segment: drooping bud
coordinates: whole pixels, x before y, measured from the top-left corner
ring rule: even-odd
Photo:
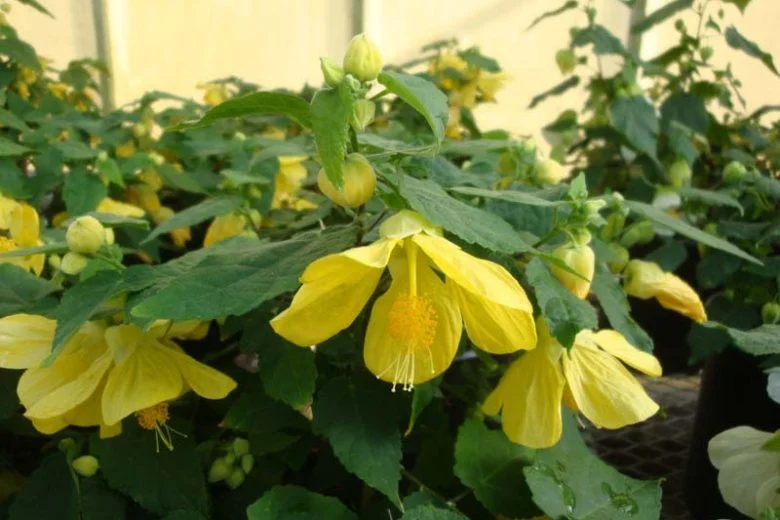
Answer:
[[[101,223],[95,218],[91,216],[83,216],[78,218],[70,224],[66,232],[66,241],[70,250],[77,253],[88,254],[93,254],[97,252],[105,241],[105,231]]]
[[[686,316],[700,323],[708,319],[702,302],[699,296],[692,287],[674,274],[663,271],[660,266],[652,262],[637,260],[631,260],[624,271],[623,286],[627,294],[642,299],[655,298],[664,307]]]
[[[729,184],[735,184],[743,180],[747,172],[746,167],[741,163],[737,161],[731,161],[724,169],[722,175],[725,182]]]
[[[376,111],[376,106],[374,102],[366,99],[356,100],[354,104],[352,115],[350,119],[350,124],[355,131],[358,132],[362,131],[372,123],[375,117]]]
[[[382,68],[382,60],[380,52],[376,46],[365,34],[361,33],[354,37],[350,42],[343,59],[343,67],[346,73],[350,74],[363,82],[375,80]]]
[[[242,469],[236,468],[226,479],[225,481],[228,487],[234,490],[241,486],[245,479],[245,474]]]
[[[236,438],[233,440],[232,447],[233,452],[237,457],[241,457],[246,454],[249,453],[250,445],[248,440],[243,438]]]
[[[368,160],[360,154],[354,153],[348,156],[342,169],[343,175],[343,185],[341,189],[337,189],[328,177],[324,168],[320,169],[317,180],[320,190],[332,201],[341,206],[353,208],[364,204],[372,198],[376,185],[376,178],[373,168]]]
[[[85,455],[80,457],[79,457],[72,461],[71,465],[75,472],[83,477],[91,477],[95,475],[99,468],[99,462],[93,455]]]
[[[687,160],[681,158],[676,160],[671,166],[669,170],[671,185],[678,188],[689,184],[692,177],[692,172]]]
[[[568,172],[566,172],[561,164],[552,159],[546,159],[537,163],[535,169],[535,176],[538,181],[545,184],[557,184],[559,183],[568,177]]]
[[[232,473],[233,469],[232,465],[226,463],[225,459],[219,458],[214,461],[211,466],[208,473],[208,482],[213,483],[218,482],[227,478]]]
[[[345,74],[344,69],[338,66],[331,58],[325,57],[320,58],[320,64],[324,79],[327,85],[335,88],[344,80]]]
[[[77,275],[81,273],[87,265],[88,261],[88,258],[78,253],[73,252],[69,252],[63,256],[60,265],[61,271],[69,275]]]
[[[777,324],[780,320],[780,304],[775,302],[766,302],[762,307],[761,311],[762,321],[766,324]]]
[[[551,265],[551,271],[561,283],[573,294],[580,299],[584,299],[588,296],[595,270],[595,254],[588,244],[589,241],[582,243],[567,243],[558,247],[553,251],[552,255],[562,261],[573,273],[555,265]]]
[[[562,74],[567,74],[571,72],[575,69],[576,63],[576,55],[572,49],[566,48],[568,49],[562,49],[557,52],[555,56],[556,63],[558,67]]]
[[[630,226],[621,237],[620,244],[627,248],[631,248],[637,245],[646,244],[652,240],[655,232],[652,223],[648,220],[642,220]]]

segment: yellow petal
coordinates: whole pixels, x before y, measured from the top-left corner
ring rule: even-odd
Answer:
[[[0,229],[5,230],[10,229],[11,225],[11,215],[13,211],[19,204],[15,200],[8,198],[4,197],[0,194]]]
[[[68,424],[62,417],[55,417],[51,419],[42,420],[34,419],[31,421],[36,430],[46,435],[52,435],[68,426]]]
[[[171,362],[177,366],[181,373],[187,386],[200,396],[209,399],[221,399],[227,396],[237,385],[235,381],[221,372],[195,360],[185,353],[171,349],[167,349],[167,355],[171,358]]]
[[[304,155],[297,155],[295,156],[278,156],[277,158],[281,167],[293,165],[297,165],[305,161],[308,157]]]
[[[608,353],[635,369],[653,377],[660,377],[662,374],[662,368],[659,361],[651,354],[640,350],[629,343],[626,338],[616,331],[608,329],[594,333],[590,331],[583,331],[579,333],[575,342],[585,340],[593,341],[597,345]]]
[[[401,261],[392,265],[393,281],[389,290],[379,298],[373,306],[365,338],[364,359],[367,368],[380,379],[396,384],[401,384],[408,388],[412,385],[425,382],[444,372],[450,365],[456,354],[462,331],[462,320],[457,306],[445,285],[425,263],[417,264],[417,297],[409,297],[410,284],[408,270],[405,262]],[[392,323],[391,312],[399,310],[397,305],[409,305],[406,310],[410,312],[408,328],[405,323]],[[415,310],[416,305],[423,305],[428,314],[428,320],[416,321]],[[413,334],[403,337],[399,336],[399,331],[413,330]],[[400,315],[403,320],[403,308]]]
[[[324,257],[310,264],[301,277],[302,286],[295,295],[289,308],[274,318],[271,322],[272,327],[279,335],[300,346],[310,346],[324,341],[350,326],[374,292],[384,269],[394,248],[397,244],[398,240],[379,240],[373,245],[351,249],[342,253]]]
[[[707,322],[707,316],[702,302],[699,296],[691,286],[675,275],[667,272],[659,291],[656,297],[661,306],[677,312],[694,320],[699,323]]]
[[[419,214],[410,210],[402,210],[384,221],[380,226],[379,233],[381,238],[387,238],[402,239],[420,233],[425,233],[430,235],[441,236],[442,234],[441,228],[436,227],[430,222]]]
[[[109,198],[104,198],[97,206],[96,211],[100,213],[106,213],[120,216],[133,217],[139,218],[144,216],[144,210],[135,206],[128,204]]]
[[[25,203],[19,203],[11,212],[10,232],[11,236],[18,245],[24,248],[38,246],[40,227],[38,214],[34,208]]]
[[[184,321],[156,320],[148,327],[148,332],[156,338],[174,338],[190,340],[200,340],[206,337],[209,327],[209,321],[189,320]]]
[[[491,394],[483,406],[483,411],[489,415],[495,415],[503,406],[502,427],[508,438],[514,442],[533,448],[544,448],[552,446],[559,440],[562,430],[561,403],[565,382],[559,365],[553,361],[543,349],[536,349],[525,354],[513,363],[502,378],[498,386]]]
[[[129,325],[121,325],[107,329],[105,337],[114,355],[116,366],[110,370],[102,400],[102,408],[105,424],[112,425],[135,412],[178,397],[184,389],[181,373],[169,357],[165,346],[161,344],[149,334]]]
[[[586,345],[576,344],[572,349],[562,355],[564,375],[576,403],[581,412],[596,426],[611,429],[615,429],[645,420],[657,412],[659,407],[647,394],[641,385],[618,360],[607,353]]]
[[[51,346],[57,322],[37,315],[23,314],[16,314],[0,319],[0,367],[8,369],[24,369],[36,366],[42,362],[51,352]]]
[[[247,224],[247,218],[243,215],[230,214],[216,217],[215,217],[207,230],[203,243],[203,247],[207,247],[237,235],[241,233],[245,228]]]

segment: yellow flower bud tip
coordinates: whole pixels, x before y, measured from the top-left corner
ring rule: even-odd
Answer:
[[[353,38],[349,44],[343,60],[343,67],[346,73],[353,75],[356,78],[363,82],[372,81],[377,77],[382,67],[382,60],[381,55],[377,47],[366,35],[361,33]]]
[[[352,115],[350,120],[350,124],[356,132],[362,131],[372,123],[375,117],[376,110],[376,106],[374,102],[366,99],[361,99],[354,103]]]
[[[560,163],[552,159],[546,159],[536,164],[535,175],[538,182],[546,184],[557,184],[567,178],[568,174]]]
[[[63,257],[60,264],[61,271],[69,275],[78,275],[83,271],[89,261],[88,258],[78,253],[72,252],[68,252]]]
[[[79,457],[72,461],[71,466],[76,473],[83,477],[91,477],[95,475],[99,468],[99,462],[93,455],[85,455]]]
[[[234,490],[241,486],[245,480],[245,474],[242,469],[237,468],[226,478],[225,482],[229,488]]]
[[[238,457],[240,457],[248,453],[249,453],[250,445],[248,440],[243,438],[235,438],[232,444],[232,449],[234,454]]]
[[[330,181],[324,168],[320,169],[317,181],[321,192],[335,203],[341,206],[353,208],[363,205],[370,200],[373,196],[376,185],[376,178],[373,168],[368,160],[360,154],[354,153],[348,156],[342,169],[343,177],[343,185],[340,190]]]
[[[231,465],[227,464],[222,458],[219,458],[214,461],[210,467],[207,478],[210,483],[215,483],[224,480],[231,474],[233,469]]]
[[[327,57],[322,57],[320,61],[321,70],[326,84],[332,87],[337,87],[344,80],[345,74],[344,69],[340,67],[331,59]]]
[[[586,299],[589,293],[595,270],[595,255],[592,249],[587,245],[582,245],[575,243],[570,243],[561,245],[553,251],[552,255],[562,261],[573,273],[553,264],[550,269],[554,275],[561,283],[565,287],[579,299]]]
[[[70,250],[77,253],[88,254],[96,253],[100,248],[104,241],[105,233],[103,226],[97,219],[91,216],[82,216],[73,221],[69,226],[66,232],[66,241]]]
[[[250,473],[254,466],[254,456],[248,453],[242,456],[240,463],[242,471],[246,474]]]

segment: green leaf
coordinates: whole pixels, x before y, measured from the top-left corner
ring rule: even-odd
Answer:
[[[22,312],[36,304],[43,298],[58,289],[53,284],[45,279],[37,277],[21,267],[4,262],[0,267],[0,317]]]
[[[564,416],[564,430],[562,438],[555,447],[538,451],[533,464],[525,469],[526,481],[533,493],[533,499],[545,514],[553,518],[564,518],[575,520],[659,520],[661,512],[661,490],[659,481],[641,481],[622,475],[590,452],[577,429],[576,420],[567,412]]]
[[[410,415],[408,425],[404,435],[407,436],[412,432],[416,421],[424,410],[433,400],[439,391],[439,386],[442,380],[441,377],[432,380],[414,387],[413,391]]]
[[[95,164],[100,174],[104,176],[106,180],[121,187],[125,186],[124,180],[120,169],[116,161],[112,158],[107,158],[104,160],[98,160]]]
[[[80,479],[79,484],[81,507],[81,520],[104,520],[109,518],[112,520],[124,520],[126,516],[127,502],[123,496],[111,490],[101,477],[95,477]],[[191,516],[188,520],[193,520]]]
[[[399,190],[411,207],[435,224],[440,226],[467,242],[479,245],[491,250],[510,254],[531,251],[532,247],[521,239],[515,230],[507,222],[496,215],[469,205],[451,197],[436,183],[430,180],[420,180],[405,174],[401,179]]]
[[[674,272],[684,263],[687,257],[687,250],[683,242],[679,240],[671,240],[645,256],[645,260],[657,263],[664,271]]]
[[[260,357],[259,372],[265,389],[269,396],[284,402],[294,408],[299,409],[311,403],[314,391],[317,374],[313,351],[307,348],[302,348],[279,338],[274,341],[266,341],[256,349]]]
[[[9,520],[80,520],[78,489],[76,481],[64,454],[55,451],[42,460],[11,505]]]
[[[742,50],[745,54],[758,59],[770,70],[778,76],[778,71],[774,63],[772,55],[764,51],[754,42],[744,37],[733,25],[725,30],[725,37],[729,46],[737,50]]]
[[[598,299],[600,305],[608,319],[611,326],[625,337],[630,344],[644,351],[652,352],[654,347],[652,338],[642,329],[630,315],[630,306],[625,293],[617,280],[602,263],[598,263],[591,289]]]
[[[154,267],[144,266],[128,271],[128,275],[137,282],[146,278],[153,290],[132,309],[133,316],[144,318],[184,320],[195,319],[214,319],[243,314],[266,301],[298,287],[298,279],[308,264],[321,257],[347,249],[355,244],[355,228],[331,228],[323,232],[312,232],[299,235],[289,240],[263,244],[252,238],[239,237],[219,243],[192,257],[190,253],[168,263]]]
[[[737,6],[742,13],[744,14],[745,11],[749,4],[750,4],[751,0],[722,0],[726,3],[729,3]]]
[[[17,63],[33,70],[39,74],[43,72],[35,49],[28,43],[21,40],[16,37],[6,37],[0,41],[0,55],[4,55]]]
[[[384,86],[388,91],[396,95],[425,118],[439,144],[443,139],[449,113],[447,96],[432,83],[424,78],[395,71],[382,71],[378,77],[378,82]]]
[[[31,130],[27,124],[12,112],[8,110],[0,108],[0,124],[7,127],[13,128],[22,132],[30,132]]]
[[[538,17],[528,26],[526,30],[529,30],[544,20],[548,18],[557,16],[567,11],[578,7],[578,2],[575,0],[569,0],[559,7],[555,9],[544,13]]]
[[[776,200],[780,200],[780,182],[776,179],[762,175],[760,172],[754,171],[748,175],[748,180],[752,181],[756,189],[757,189],[764,194]]]
[[[716,324],[713,327],[726,331],[732,339],[735,345],[740,349],[748,353],[756,356],[774,354],[780,354],[780,325],[774,324],[764,324],[752,330],[745,331]]]
[[[454,187],[449,190],[466,195],[502,200],[519,204],[543,207],[551,207],[564,205],[564,202],[554,201],[550,201],[536,196],[531,193],[516,191],[491,190],[478,188],[466,187]]]
[[[718,206],[731,207],[738,210],[741,216],[744,214],[744,209],[741,204],[737,200],[723,192],[720,192],[684,186],[679,188],[678,192],[683,199],[695,200],[703,203],[709,206]]]
[[[25,154],[32,151],[30,148],[20,145],[4,137],[0,137],[0,156],[16,156]],[[0,40],[0,44],[4,40]]]
[[[641,19],[636,23],[632,25],[630,30],[631,34],[640,34],[644,32],[658,24],[663,22],[678,13],[692,6],[694,0],[674,0]]]
[[[481,54],[478,48],[473,47],[458,53],[459,56],[470,65],[485,71],[495,73],[501,72],[501,68],[498,62],[494,59]]]
[[[523,518],[535,516],[537,512],[524,481],[523,469],[533,460],[534,450],[510,442],[501,430],[490,430],[479,420],[469,419],[459,428],[455,448],[455,473],[462,483],[473,490],[477,499],[492,513],[509,517]]]
[[[656,207],[637,201],[626,200],[625,203],[631,210],[641,216],[645,217],[662,226],[703,244],[739,257],[756,264],[761,265],[760,261],[727,241],[698,229]]]
[[[16,249],[8,252],[0,253],[0,259],[12,258],[28,256],[38,254],[46,254],[51,253],[58,254],[68,252],[68,247],[66,243],[62,242],[63,243],[54,243],[30,248]]]
[[[150,223],[145,219],[120,215],[111,213],[104,213],[93,211],[91,211],[83,214],[86,216],[91,216],[100,222],[103,226],[110,227],[127,227],[148,229]],[[66,227],[78,217],[70,217],[61,224],[61,227]]]
[[[625,55],[627,51],[619,39],[607,29],[603,26],[597,24],[578,30],[572,41],[573,47],[580,47],[589,44],[593,44],[593,50],[595,54],[600,55],[616,54]]]
[[[109,439],[103,439],[96,443],[96,455],[100,461],[101,471],[111,487],[129,496],[144,508],[159,515],[163,515],[179,510],[192,510],[206,515],[208,511],[207,491],[198,453],[192,435],[184,437],[173,434],[174,450],[163,447],[157,448],[156,432],[140,428],[134,420],[124,421],[122,435]]]
[[[394,417],[389,411],[394,405],[390,386],[373,380],[367,377],[356,379],[340,377],[330,381],[318,392],[313,411],[314,420],[313,425],[314,431],[328,439],[335,455],[347,470],[389,498],[392,503],[400,505],[401,501],[397,491],[401,473],[401,436]]]
[[[400,520],[466,520],[468,518],[450,509],[444,509],[438,508],[432,505],[425,505],[409,510]]]
[[[345,81],[334,89],[324,89],[317,91],[311,103],[312,128],[314,132],[315,140],[320,161],[328,177],[335,186],[340,187],[343,181],[342,167],[344,163],[349,135],[349,121],[352,114],[354,99],[354,95],[349,89]]]
[[[62,194],[68,214],[74,216],[79,216],[95,209],[98,205],[107,195],[107,191],[106,187],[98,176],[87,171],[86,168],[80,167],[70,172],[65,178],[62,190]]]
[[[97,150],[93,150],[83,143],[78,141],[63,141],[61,142],[56,142],[51,145],[54,149],[60,151],[66,160],[83,160],[95,158],[98,154]]]
[[[279,92],[273,92],[261,91],[230,99],[212,108],[198,121],[176,125],[170,130],[179,131],[204,127],[220,120],[263,114],[279,114],[288,116],[306,128],[312,128],[312,116],[310,107],[305,100],[296,95]]]
[[[679,92],[671,95],[665,100],[660,109],[662,124],[665,132],[669,132],[671,125],[676,122],[693,131],[701,135],[707,135],[709,123],[709,115],[704,102],[701,97],[690,93]]]
[[[410,144],[404,141],[389,139],[376,134],[366,133],[361,133],[357,135],[359,144],[365,145],[383,150],[388,153],[374,153],[370,154],[370,158],[376,158],[384,156],[396,154],[429,156],[430,158],[436,154],[438,146],[434,144]]]
[[[101,271],[89,279],[74,286],[65,292],[60,304],[55,313],[57,324],[53,340],[51,353],[44,362],[44,366],[50,365],[59,354],[66,343],[72,336],[99,308],[104,301],[118,294],[122,285],[122,276],[114,271]]]
[[[144,239],[144,244],[166,233],[179,228],[192,226],[198,224],[214,217],[228,214],[233,212],[241,206],[243,200],[240,196],[228,195],[207,199],[176,214],[158,226]]]
[[[598,322],[597,315],[594,308],[587,301],[579,299],[567,290],[552,274],[543,261],[538,258],[534,258],[529,263],[524,274],[534,290],[538,304],[553,336],[557,338],[564,347],[568,348],[572,346],[577,333],[584,329],[597,329]]]
[[[557,85],[544,92],[537,95],[532,99],[528,107],[530,109],[532,109],[550,97],[560,95],[579,85],[580,81],[580,77],[576,75],[569,77]]]
[[[288,406],[277,401],[268,396],[258,384],[252,384],[246,388],[242,388],[242,393],[229,410],[224,420],[226,426],[233,429],[252,434],[264,434],[274,432],[288,428],[303,429],[308,426],[308,421],[299,413]]]
[[[54,15],[44,7],[41,3],[36,0],[17,0],[23,4],[31,7],[43,14],[45,14],[54,19]]]
[[[337,499],[311,492],[303,488],[295,486],[276,486],[267,492],[247,509],[248,520],[277,520],[285,518],[292,520],[357,520],[357,516],[349,510]]]
[[[611,123],[617,131],[624,135],[630,144],[637,150],[648,155],[652,158],[656,158],[657,136],[659,132],[659,123],[654,106],[641,96],[632,97],[618,97],[610,104],[609,113]]]

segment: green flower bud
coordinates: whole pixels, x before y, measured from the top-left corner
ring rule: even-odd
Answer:
[[[71,438],[64,438],[59,441],[58,445],[58,449],[63,453],[67,454],[76,449],[76,442]]]
[[[226,478],[225,481],[228,487],[234,490],[241,486],[245,480],[245,473],[241,469],[237,468]]]
[[[634,224],[627,229],[621,238],[620,243],[627,248],[631,248],[636,245],[640,245],[648,243],[653,239],[655,232],[652,223],[648,220],[643,220]]]
[[[362,92],[363,90],[362,86],[359,80],[350,74],[347,74],[344,81],[346,82],[349,88],[352,92],[357,94]]]
[[[233,138],[238,141],[245,141],[247,138],[245,134],[242,132],[238,131],[234,134]]]
[[[692,172],[688,163],[685,159],[679,158],[671,166],[669,170],[671,185],[675,187],[681,187],[689,184],[692,176]]]
[[[571,270],[580,275],[578,276],[555,265],[551,265],[551,271],[560,282],[573,294],[580,299],[584,299],[588,296],[595,270],[595,255],[590,246],[570,243],[561,245],[553,251],[552,255],[557,258],[563,261]]]
[[[227,465],[231,466],[236,463],[237,458],[236,454],[232,451],[231,451],[226,454],[226,455],[222,457],[222,459]]]
[[[249,474],[253,468],[255,461],[253,455],[247,453],[242,456],[240,462],[241,468],[244,473]]]
[[[99,462],[93,455],[84,455],[73,460],[71,464],[72,467],[76,473],[83,477],[91,477],[95,475],[99,468]]]
[[[345,71],[363,82],[375,80],[382,68],[382,60],[380,52],[374,43],[362,33],[353,38],[350,42],[343,59],[343,67]]]
[[[89,260],[88,258],[78,253],[73,252],[69,252],[63,256],[60,266],[62,272],[69,275],[77,275],[83,271]]]
[[[101,150],[98,154],[97,157],[98,161],[103,162],[109,159],[108,154],[105,150]]]
[[[350,119],[350,124],[355,131],[358,132],[362,131],[374,121],[376,110],[376,106],[374,102],[369,100],[361,99],[354,103],[352,115]]]
[[[732,161],[725,167],[722,173],[723,179],[726,183],[731,184],[735,184],[743,180],[743,179],[747,173],[746,167],[741,163],[737,161]]]
[[[214,461],[211,466],[208,473],[208,482],[213,483],[218,482],[225,479],[229,477],[233,470],[232,465],[227,463],[223,458],[219,458]]]
[[[606,224],[601,231],[601,238],[604,240],[610,240],[621,233],[625,225],[626,217],[624,213],[618,210],[612,212],[608,218]]]
[[[594,200],[589,200],[585,203],[585,207],[587,212],[587,220],[590,222],[600,220],[600,210],[607,206],[607,202],[602,199],[596,199]]]
[[[713,48],[709,46],[705,46],[700,50],[700,54],[703,61],[707,61],[711,58],[714,53],[714,52]]]
[[[344,69],[340,67],[331,59],[327,57],[319,58],[322,73],[325,80],[326,84],[332,87],[337,87],[344,80],[345,74]]]
[[[538,182],[546,184],[557,184],[568,177],[568,172],[566,172],[561,164],[552,159],[546,159],[537,163],[535,169],[535,175]]]
[[[617,274],[623,271],[630,259],[629,251],[621,245],[613,242],[609,244],[610,253],[610,257],[607,263],[608,267],[612,273]]]
[[[248,440],[243,438],[234,438],[232,445],[232,450],[236,457],[241,457],[249,452],[250,444]]]
[[[104,240],[106,244],[110,245],[114,244],[115,240],[115,234],[113,229],[108,227],[103,229],[105,229],[104,238]]]
[[[55,270],[59,270],[61,266],[61,260],[62,260],[60,256],[55,254],[54,254],[47,256],[47,262],[50,267]]]
[[[777,324],[780,320],[780,304],[773,302],[768,302],[763,305],[761,311],[762,320],[766,324]]]
[[[557,52],[555,56],[556,63],[558,67],[562,74],[567,74],[571,72],[575,69],[576,65],[576,56],[573,50],[568,48],[566,49],[562,49]]]
[[[338,205],[352,208],[360,206],[369,201],[373,196],[376,185],[376,177],[370,162],[362,155],[354,153],[348,156],[342,169],[343,175],[343,185],[341,189],[337,189],[329,179],[324,168],[320,169],[317,181],[319,187],[323,194]]]
[[[91,216],[83,216],[78,218],[70,224],[66,232],[66,241],[70,250],[77,253],[90,254],[96,253],[100,248],[104,241],[105,237],[105,232],[103,226],[98,220]]]
[[[146,126],[141,123],[137,123],[133,125],[132,129],[132,133],[136,138],[140,138],[147,134],[147,130]]]

